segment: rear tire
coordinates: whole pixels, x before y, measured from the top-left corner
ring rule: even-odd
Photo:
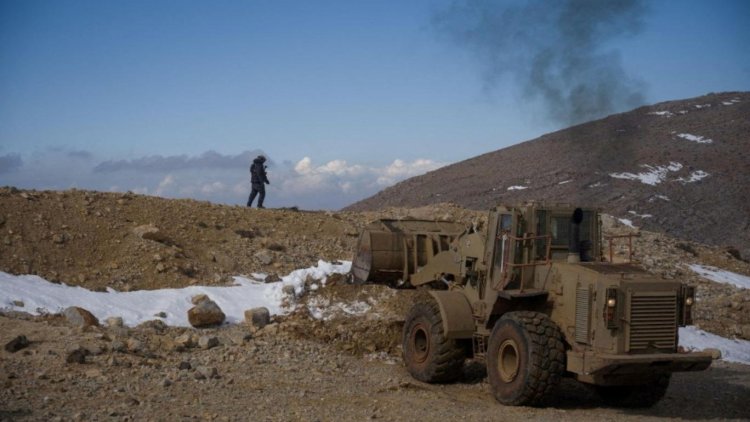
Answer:
[[[431,383],[442,383],[454,381],[460,377],[465,359],[465,350],[457,340],[445,338],[442,319],[438,305],[432,296],[421,300],[412,306],[407,316],[403,332],[403,358],[406,368],[413,377],[421,381]]]
[[[494,397],[502,404],[516,406],[537,404],[552,391],[559,382],[565,369],[565,351],[560,330],[545,314],[528,311],[506,313],[496,324],[490,335],[487,358],[487,372]]]
[[[664,397],[669,386],[671,374],[667,374],[653,381],[652,383],[640,385],[616,386],[595,386],[596,390],[599,395],[606,404],[614,407],[633,408],[645,408],[652,407]]]

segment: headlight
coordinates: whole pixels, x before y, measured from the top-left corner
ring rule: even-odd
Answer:
[[[610,287],[606,289],[606,299],[605,303],[604,316],[605,322],[608,329],[615,329],[619,327],[619,318],[617,306],[618,291],[616,287]]]
[[[681,301],[677,303],[683,303],[680,307],[680,314],[679,325],[683,326],[692,324],[692,306],[695,302],[695,288],[687,285],[683,284],[680,293]]]

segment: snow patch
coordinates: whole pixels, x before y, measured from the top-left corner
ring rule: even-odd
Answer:
[[[702,104],[700,105],[695,105],[693,106],[697,109],[707,108],[711,107],[711,104]]]
[[[372,306],[368,303],[360,301],[356,301],[351,303],[345,303],[341,302],[337,303],[331,303],[329,299],[325,298],[316,297],[308,300],[308,309],[314,318],[322,320],[329,320],[338,315],[347,315],[360,316],[368,312]]]
[[[699,136],[686,133],[680,133],[675,136],[677,136],[686,140],[702,144],[709,144],[713,143],[713,140],[702,136]]]
[[[516,186],[511,186],[507,188],[508,191],[517,190],[521,190],[528,189],[528,186],[522,186],[518,185]]]
[[[636,211],[630,210],[628,212],[636,217],[644,219],[647,218],[652,218],[653,216],[654,215],[648,214],[638,214]]]
[[[594,188],[604,186],[606,185],[600,182],[596,182],[596,183],[589,185],[588,188]]]
[[[703,350],[707,348],[711,348],[720,350],[722,354],[722,360],[750,365],[750,341],[738,339],[728,339],[699,329],[693,326],[679,328],[679,345],[689,350]]]
[[[716,267],[699,265],[697,264],[692,264],[687,267],[702,277],[715,282],[725,284],[730,284],[743,289],[750,289],[750,277],[743,275],[720,269]]]
[[[670,162],[670,164],[666,166],[661,166],[641,165],[641,167],[646,168],[648,171],[635,174],[630,172],[616,173],[610,173],[609,176],[614,178],[630,180],[638,180],[642,183],[654,186],[666,180],[667,176],[669,172],[675,172],[681,170],[684,166],[680,163],[676,162]]]
[[[558,182],[558,185],[566,184],[572,182],[572,179],[568,179],[570,180],[566,180],[564,181]]]
[[[164,312],[168,316],[162,320],[170,326],[190,326],[187,317],[187,311],[192,307],[191,298],[199,294],[206,294],[222,308],[228,323],[238,323],[244,320],[244,310],[257,307],[267,307],[272,315],[289,313],[292,309],[283,305],[286,296],[282,289],[286,286],[293,286],[296,295],[304,291],[305,281],[309,278],[320,280],[324,286],[328,275],[336,273],[344,274],[349,272],[352,263],[347,261],[340,264],[329,263],[321,260],[315,267],[295,270],[277,282],[265,283],[258,280],[265,278],[263,274],[255,273],[252,279],[236,276],[233,286],[194,286],[178,289],[145,290],[128,292],[119,292],[111,288],[106,292],[94,292],[81,287],[53,283],[33,275],[15,276],[0,271],[0,308],[28,312],[35,315],[60,312],[70,306],[79,306],[88,310],[101,321],[114,316],[122,317],[125,325],[134,326],[154,318],[155,313]],[[16,299],[24,302],[25,307],[19,308],[12,305]]]
[[[654,115],[666,117],[673,117],[674,115],[672,112],[668,111],[657,111],[653,112],[646,113],[649,115]]]
[[[670,199],[665,195],[660,195],[658,194],[653,196],[647,201],[652,202],[653,202],[658,199],[666,201],[670,201]]]
[[[676,180],[684,184],[696,182],[701,180],[709,176],[710,174],[702,170],[699,170],[691,172],[690,176],[686,178],[681,177]]]
[[[633,225],[633,224],[632,220],[623,218],[618,218],[618,221],[624,225],[631,228],[636,229],[637,229],[637,227]]]

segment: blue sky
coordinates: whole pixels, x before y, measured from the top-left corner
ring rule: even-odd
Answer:
[[[138,192],[171,197],[189,197],[233,204],[244,203],[248,189],[248,160],[262,151],[270,157],[268,206],[300,206],[304,208],[338,208],[406,177],[533,138],[580,121],[630,109],[634,105],[695,96],[710,92],[750,90],[750,2],[742,1],[515,1],[215,1],[0,1],[0,185],[42,189],[79,188]],[[548,100],[549,89],[541,89],[530,81],[528,66],[547,56],[552,64],[543,76],[564,94],[605,70],[613,76],[604,82],[628,82],[608,90],[622,94],[606,104],[594,104],[583,117],[556,112],[574,95]],[[560,69],[583,62],[590,66],[576,77]],[[570,35],[573,42],[558,44],[559,34]],[[590,32],[568,34],[589,24]]]

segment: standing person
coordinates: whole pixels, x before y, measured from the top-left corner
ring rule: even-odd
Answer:
[[[252,189],[246,206],[251,207],[254,199],[259,194],[257,206],[259,208],[264,208],[263,204],[265,196],[265,184],[270,184],[267,176],[265,163],[266,159],[263,155],[260,155],[254,159],[250,169]]]

